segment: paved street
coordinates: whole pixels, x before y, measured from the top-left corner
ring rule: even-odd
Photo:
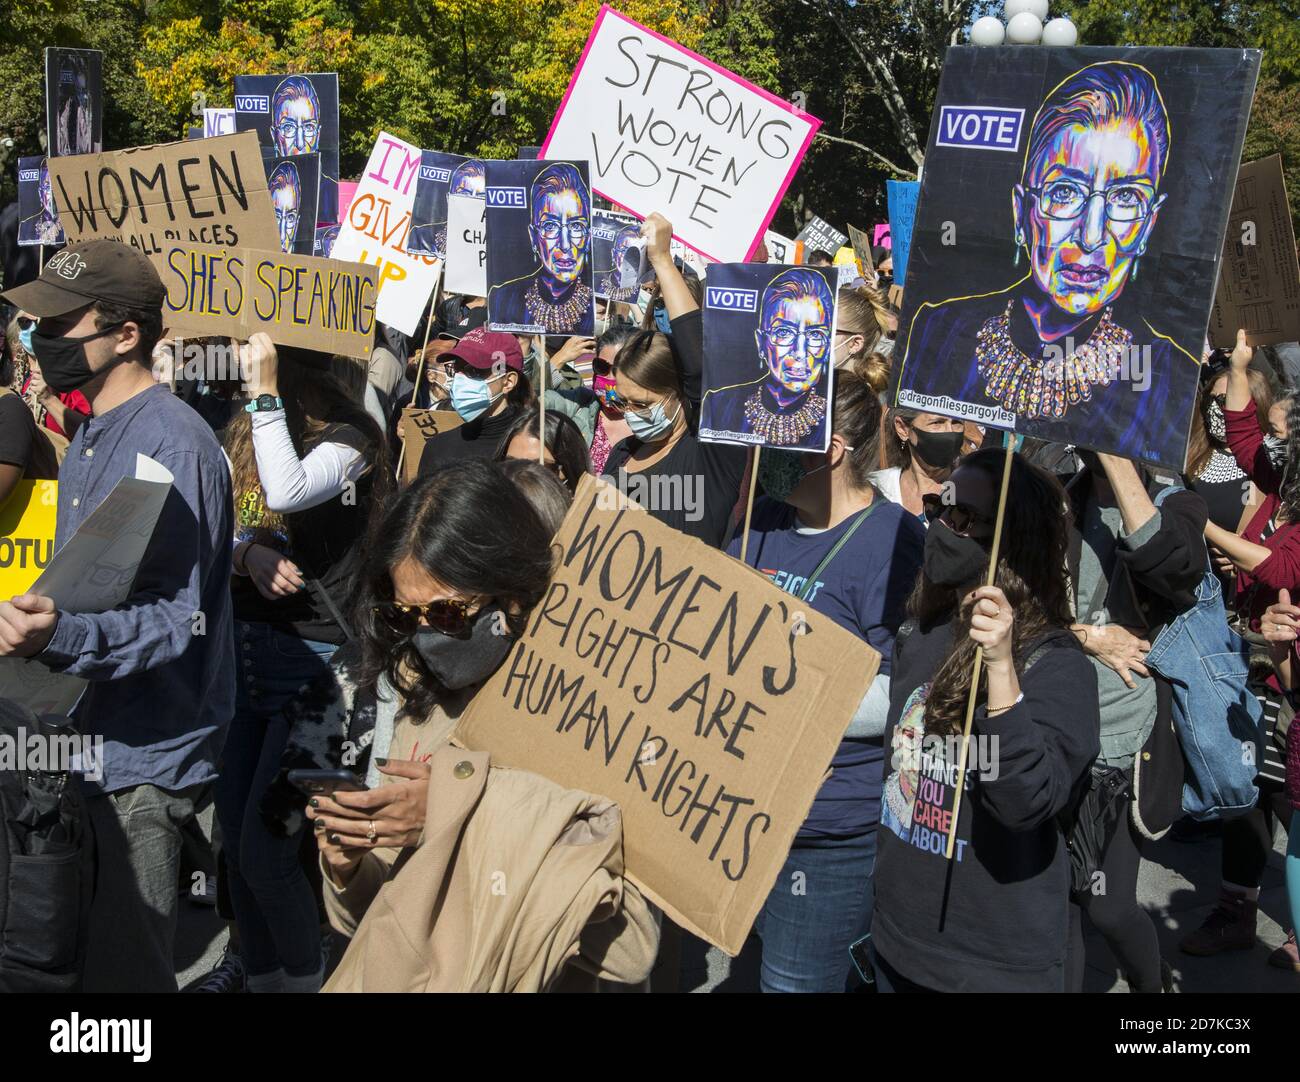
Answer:
[[[1300,992],[1300,976],[1267,966],[1267,955],[1285,939],[1286,897],[1283,876],[1284,835],[1280,829],[1261,891],[1257,946],[1250,952],[1232,952],[1212,958],[1194,958],[1178,952],[1177,940],[1189,930],[1195,928],[1213,906],[1217,897],[1219,846],[1217,838],[1191,843],[1177,842],[1168,837],[1150,847],[1150,860],[1144,861],[1140,881],[1140,900],[1155,918],[1165,956],[1175,970],[1177,988],[1183,992]],[[757,954],[753,940],[736,960],[696,940],[687,942],[683,951],[683,989],[698,992],[758,991]],[[177,947],[178,980],[182,988],[200,978],[217,961],[226,939],[225,927],[211,908],[183,902]],[[1090,963],[1086,991],[1125,991],[1127,986],[1119,979],[1107,948],[1094,932],[1088,938]]]

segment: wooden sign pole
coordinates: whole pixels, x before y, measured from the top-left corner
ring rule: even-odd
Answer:
[[[976,647],[956,778],[955,794],[952,815],[952,827],[948,835],[945,859],[951,860],[954,853],[969,747],[969,743],[983,660],[982,646]],[[990,555],[989,568],[985,585],[994,586],[995,582],[1014,449],[1015,437],[1011,432],[1004,435],[1006,450],[995,526]]]

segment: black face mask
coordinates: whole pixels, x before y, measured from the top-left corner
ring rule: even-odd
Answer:
[[[914,449],[919,458],[926,464],[934,468],[944,468],[949,466],[960,453],[965,433],[961,431],[947,432],[936,432],[914,429],[917,440]]]
[[[924,549],[923,572],[927,579],[939,586],[955,588],[979,581],[986,572],[990,553],[979,540],[957,534],[943,522],[936,520],[928,529]]]
[[[458,690],[483,681],[493,673],[506,657],[517,637],[512,633],[501,633],[505,621],[496,615],[503,612],[498,605],[483,608],[476,616],[468,638],[455,638],[430,628],[421,629],[414,634],[412,642],[430,674],[449,690]]]
[[[93,334],[78,338],[42,335],[38,326],[32,333],[33,351],[46,384],[57,395],[77,390],[115,364],[116,360],[98,372],[91,371],[85,352],[85,343],[103,337],[119,328],[123,324],[117,324]]]

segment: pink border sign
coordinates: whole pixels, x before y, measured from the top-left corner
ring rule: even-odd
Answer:
[[[599,12],[583,51],[542,145],[539,158],[547,159],[550,144],[606,16],[610,15],[669,46],[727,79],[808,122],[810,126],[806,137],[792,161],[791,166],[780,186],[771,205],[764,214],[747,251],[746,260],[751,257],[763,241],[763,235],[767,228],[822,122],[808,113],[799,110],[784,100],[659,33],[631,19],[608,4],[603,4]],[[679,242],[713,262],[721,262],[718,257],[677,238]],[[593,182],[593,190],[604,198],[613,200]]]

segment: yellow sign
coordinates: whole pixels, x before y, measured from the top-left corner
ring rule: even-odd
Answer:
[[[6,600],[26,592],[41,574],[53,555],[56,523],[58,482],[50,480],[25,480],[20,482],[0,511],[0,600]]]

